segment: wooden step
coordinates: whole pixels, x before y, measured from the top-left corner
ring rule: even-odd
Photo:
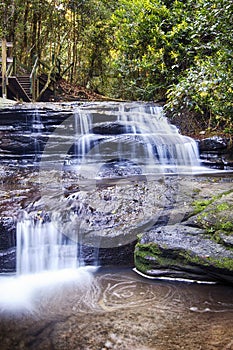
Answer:
[[[28,74],[22,74],[24,75],[10,76],[8,78],[8,88],[13,96],[17,99],[22,100],[25,102],[32,102],[33,98],[31,90],[31,84],[30,75]],[[38,77],[37,78],[37,83],[39,86],[40,91],[41,91],[47,82],[47,76],[48,75],[44,74]],[[53,84],[51,84],[46,90],[43,95],[43,96],[47,96],[48,100],[53,93]],[[1,75],[0,77],[0,87],[1,85]]]
[[[25,92],[28,97],[28,99],[31,101],[32,100],[31,87],[30,75],[23,75],[21,76],[17,76],[17,79],[20,85]]]
[[[22,84],[20,81],[20,77],[13,76],[15,77],[9,77],[8,79],[9,83],[8,86],[13,93],[16,97],[16,98],[21,99],[26,102],[31,102],[32,100],[32,95],[30,91],[30,80],[28,77],[29,81],[29,82],[25,80],[25,83],[23,78]]]

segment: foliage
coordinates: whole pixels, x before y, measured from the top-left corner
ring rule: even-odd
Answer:
[[[122,0],[121,4],[112,16],[113,23],[115,24],[115,49],[117,54],[113,62],[118,80],[116,81],[122,85],[127,98],[150,100],[157,98],[163,98],[168,84],[174,77],[174,73],[173,69],[168,69],[173,66],[177,56],[172,50],[167,35],[168,32],[172,30],[173,14],[163,2],[159,0],[142,0],[144,1],[135,0],[131,2]]]
[[[231,1],[225,0],[220,1],[212,0],[201,0],[196,2],[196,7],[192,15],[192,23],[189,35],[190,42],[186,49],[192,48],[194,54],[192,64],[186,69],[179,72],[177,82],[172,85],[167,92],[168,101],[166,107],[172,116],[176,117],[178,116],[183,117],[188,114],[197,119],[201,118],[205,121],[204,127],[209,129],[220,128],[229,133],[233,131],[233,81],[232,60],[233,28],[231,18],[231,14],[233,10],[233,5]]]
[[[96,76],[102,80],[105,75],[106,67],[106,61],[109,56],[109,47],[111,34],[109,30],[108,20],[113,10],[113,3],[109,6],[108,1],[92,0],[27,0],[22,2],[21,0],[7,0],[7,2],[12,4],[12,16],[4,2],[0,3],[0,14],[2,19],[7,18],[1,25],[2,31],[1,35],[6,37],[8,41],[13,41],[14,45],[14,53],[20,63],[31,67],[35,56],[36,55],[49,65],[54,61],[58,62],[64,75],[69,82],[76,82],[85,86],[92,83]],[[10,28],[14,28],[13,32]]]
[[[61,74],[68,82],[84,86],[108,95],[125,99],[156,100],[165,100],[168,115],[182,118],[187,115],[192,119],[200,120],[205,128],[221,127],[228,133],[233,132],[233,71],[232,67],[233,43],[233,28],[232,21],[233,5],[232,0],[122,0],[115,1],[111,0],[0,0],[0,12],[1,20],[0,35],[14,43],[14,53],[20,63],[31,67],[35,54],[49,65],[53,62],[58,62]]]
[[[193,118],[201,118],[206,121],[204,127],[208,128],[212,130],[217,127],[222,129],[229,133],[233,131],[232,127],[233,125],[233,77],[232,70],[228,68],[227,60],[215,61],[211,59],[200,61],[198,65],[192,67],[186,71],[184,75],[180,77],[179,82],[175,84],[169,89],[167,94],[168,100],[166,107],[173,116],[185,117],[187,113],[191,114]]]

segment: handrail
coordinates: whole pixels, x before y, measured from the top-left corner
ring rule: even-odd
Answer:
[[[11,76],[12,72],[13,72],[14,64],[12,61],[8,66],[6,73],[6,76],[7,78]]]
[[[54,82],[55,83],[56,83],[56,79],[52,76],[52,74],[55,68],[55,66],[52,67],[52,68],[47,64],[41,60],[39,58],[39,64],[40,64],[45,68],[51,73],[50,80]]]
[[[35,61],[30,75],[31,89],[32,96],[32,100],[35,101],[37,96],[36,96],[37,94],[36,89],[36,85],[37,69],[39,59],[38,56],[35,59]]]
[[[62,78],[70,69],[71,68],[74,66],[74,63],[71,63],[68,67],[64,69],[64,70],[61,74]]]
[[[36,71],[37,65],[39,59],[40,58],[36,57],[32,70],[30,76],[30,78],[31,80]]]

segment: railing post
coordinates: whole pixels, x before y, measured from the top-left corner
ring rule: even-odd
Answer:
[[[16,73],[16,59],[17,58],[13,57],[13,74],[15,77]]]
[[[7,46],[6,39],[4,38],[1,43],[2,49],[2,96],[3,98],[7,98],[7,77],[6,73],[7,67]]]
[[[37,78],[37,69],[38,57],[36,56],[35,55],[34,60],[33,64],[34,64],[30,75],[31,87],[32,98],[33,102],[35,102],[37,98],[37,86],[36,82]]]
[[[32,93],[32,97],[33,103],[36,99],[36,97],[35,84],[36,86],[35,81],[35,75],[33,72],[32,76],[31,85]]]
[[[10,55],[8,58],[7,49],[7,48],[11,48],[13,47],[13,43],[11,42],[6,42],[8,41],[4,38],[1,39],[0,44],[2,52],[2,58],[1,56],[2,64],[2,96],[3,98],[7,98],[7,94],[8,76],[8,69],[10,72],[11,67],[10,67],[13,61],[13,59]],[[7,65],[9,62],[9,66],[7,69]]]

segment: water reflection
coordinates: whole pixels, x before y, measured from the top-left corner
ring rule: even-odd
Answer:
[[[153,349],[157,350],[178,349],[202,349],[231,349],[233,308],[232,295],[232,287],[220,285],[210,285],[190,283],[172,282],[146,279],[127,269],[126,270],[101,268],[93,274],[84,270],[70,278],[65,273],[63,279],[57,276],[53,284],[51,276],[45,281],[37,282],[37,287],[31,293],[30,307],[13,310],[7,313],[1,306],[0,338],[1,344],[1,349],[65,349],[119,349]],[[21,285],[21,293],[27,295],[28,285]],[[13,294],[18,292],[15,286],[8,298],[13,300]]]

